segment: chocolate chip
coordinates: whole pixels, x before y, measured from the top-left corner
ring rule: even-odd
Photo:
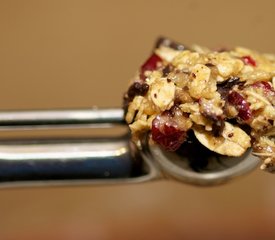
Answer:
[[[221,47],[216,50],[216,51],[222,53],[220,52],[225,52],[230,51],[230,48],[226,47]]]
[[[124,94],[123,99],[123,105],[124,113],[126,113],[130,102],[132,102],[135,96],[145,96],[149,89],[149,85],[145,83],[135,82],[129,87],[129,88],[127,93]]]
[[[205,66],[210,67],[214,67],[215,65],[211,63],[206,63]]]
[[[225,121],[223,119],[219,119],[219,120],[213,122],[212,129],[212,131],[215,137],[221,136],[222,133],[225,125]]]
[[[170,64],[168,64],[164,69],[163,67],[162,74],[163,72],[163,77],[167,77],[169,73],[173,70],[173,66]]]
[[[229,133],[228,136],[230,138],[234,136],[234,133]]]
[[[218,84],[217,85],[217,89],[223,99],[226,99],[229,93],[229,91],[234,87],[232,86],[239,85],[237,86],[241,87],[245,84],[244,83],[242,80],[241,82],[239,77],[231,77],[229,78],[223,82]]]
[[[155,46],[155,48],[158,48],[162,46],[171,48],[173,49],[182,51],[188,49],[186,46],[175,41],[164,37],[161,37],[157,39]]]
[[[131,101],[134,97],[138,95],[143,96],[148,92],[149,86],[149,85],[145,83],[136,82],[132,84],[129,88],[127,94],[130,100],[131,98]]]

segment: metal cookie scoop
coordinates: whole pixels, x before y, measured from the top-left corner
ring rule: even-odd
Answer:
[[[125,134],[121,136],[61,139],[26,139],[0,140],[0,186],[4,187],[17,186],[48,185],[64,185],[95,184],[102,183],[107,184],[144,182],[164,178],[171,178],[187,183],[206,186],[220,184],[251,171],[259,165],[259,160],[248,152],[241,157],[227,157],[219,155],[199,147],[195,142],[187,143],[176,153],[168,152],[149,142],[149,137],[143,139],[138,146],[133,143],[129,134]],[[124,125],[122,109],[82,109],[78,110],[7,111],[0,113],[0,131],[13,130],[25,130],[63,128],[94,127],[113,127],[118,124]]]

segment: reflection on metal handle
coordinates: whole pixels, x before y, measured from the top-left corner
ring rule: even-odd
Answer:
[[[0,182],[5,186],[14,183],[22,182],[30,184],[55,184],[60,183],[64,184],[86,183],[96,183],[103,182],[107,183],[128,182],[137,182],[147,180],[152,177],[152,170],[149,165],[144,163],[138,155],[134,148],[130,143],[128,137],[96,139],[60,140],[41,140],[38,142],[28,140],[19,142],[14,141],[4,142],[0,143]]]
[[[81,139],[38,139],[0,140],[0,186],[37,185],[77,184],[94,183],[140,182],[150,180],[155,178],[159,175],[157,171],[149,160],[143,160],[135,145],[131,142],[128,134],[123,136],[112,137]],[[23,111],[12,111],[0,112],[0,130],[29,130],[43,128],[61,128],[85,126],[103,126],[123,123],[123,109],[83,109],[81,110],[45,110]]]
[[[11,130],[19,128],[22,129],[47,128],[72,126],[75,127],[78,125],[105,124],[119,124],[123,123],[123,110],[118,108],[104,109],[98,109],[94,109],[56,110],[48,110],[14,111],[4,111],[0,112],[0,129],[4,130],[5,129]]]

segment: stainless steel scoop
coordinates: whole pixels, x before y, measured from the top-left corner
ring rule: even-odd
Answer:
[[[220,184],[251,171],[259,165],[259,160],[248,152],[243,157],[237,158],[223,157],[199,148],[194,143],[186,144],[180,152],[175,153],[167,152],[155,145],[150,143],[148,135],[136,146],[130,139],[130,134],[125,134],[115,136],[83,138],[52,138],[14,139],[10,140],[4,139],[0,140],[0,187],[46,185],[62,185],[97,184],[136,183],[165,178],[171,178],[187,183],[206,186]],[[0,131],[15,130],[23,130],[90,127],[112,128],[116,125],[124,125],[122,109],[81,109],[77,110],[55,110],[11,111],[0,112]]]

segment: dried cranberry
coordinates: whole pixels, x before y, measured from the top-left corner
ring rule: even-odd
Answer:
[[[249,103],[246,101],[242,95],[235,91],[232,91],[228,96],[228,102],[234,105],[238,111],[238,115],[242,120],[247,121],[252,117],[252,113],[250,107],[249,108]]]
[[[170,151],[176,151],[182,144],[185,141],[186,137],[186,131],[184,131],[180,130],[176,122],[176,121],[173,120],[173,116],[167,111],[159,115],[153,120],[152,127],[152,138],[155,142],[159,144],[167,150]]]
[[[251,85],[254,87],[258,88],[262,88],[265,92],[274,91],[272,88],[272,87],[268,82],[264,81],[257,81],[259,82],[255,82],[255,83]]]
[[[148,71],[152,71],[157,69],[159,63],[161,63],[163,61],[158,55],[154,54],[152,54],[141,67],[140,70],[140,78],[143,80],[145,80],[146,76],[145,78],[145,72]]]
[[[245,64],[250,65],[254,67],[256,67],[256,61],[250,56],[243,56],[242,59]]]

